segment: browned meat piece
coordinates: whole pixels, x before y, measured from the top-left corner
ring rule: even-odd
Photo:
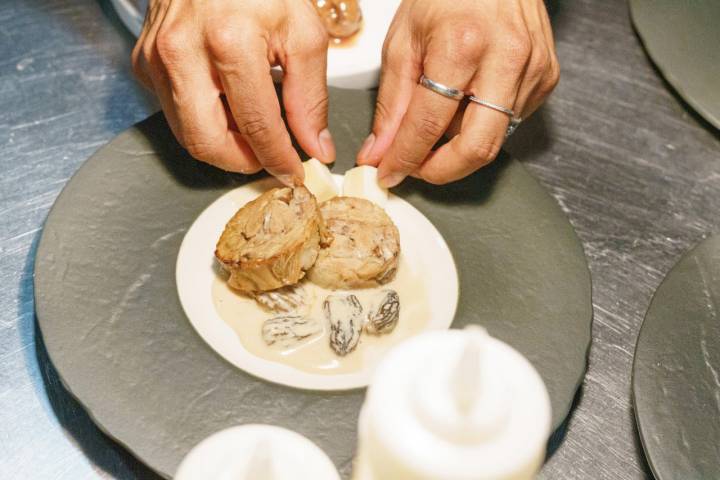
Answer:
[[[321,250],[314,266],[308,273],[308,278],[320,286],[331,289],[341,289],[370,287],[385,283],[392,279],[397,268],[400,251],[399,231],[384,210],[368,200],[351,197],[335,197],[321,204],[320,211],[326,226],[333,237],[332,243]]]
[[[360,29],[362,21],[362,14],[357,0],[314,0],[316,10],[330,36],[337,38],[345,38],[351,36]]]
[[[230,274],[228,282],[231,287],[249,293],[266,291],[297,283],[316,260],[321,244],[329,241],[315,198],[304,186],[293,188],[276,188],[266,192],[240,209],[227,224],[217,244],[215,255]]]

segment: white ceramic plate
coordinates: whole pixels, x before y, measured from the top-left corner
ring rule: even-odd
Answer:
[[[344,88],[364,89],[373,88],[378,86],[381,62],[381,51],[385,36],[394,15],[401,0],[360,0],[360,4],[363,14],[363,28],[357,36],[348,46],[334,47],[329,48],[328,55],[328,67],[327,76],[329,85]],[[142,27],[147,0],[111,0],[120,18],[129,30],[137,37]]]
[[[329,375],[305,372],[287,365],[260,358],[249,352],[242,344],[235,331],[220,317],[214,306],[211,292],[217,269],[214,253],[216,242],[228,221],[240,207],[268,189],[280,185],[273,179],[264,179],[241,187],[225,194],[210,205],[195,221],[186,234],[179,250],[176,267],[176,282],[181,305],[194,328],[210,347],[235,366],[251,374],[272,382],[298,388],[321,390],[342,390],[366,387],[380,358],[370,362],[358,373]],[[453,258],[447,245],[438,231],[420,212],[407,202],[391,194],[385,210],[399,228],[402,254],[418,271],[433,272],[426,279],[427,300],[431,314],[426,330],[449,328],[454,318],[458,299],[458,276]],[[337,185],[341,185],[343,176],[333,175]]]

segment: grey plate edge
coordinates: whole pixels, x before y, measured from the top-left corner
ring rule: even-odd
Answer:
[[[663,480],[661,475],[657,472],[651,459],[650,452],[647,447],[638,409],[637,397],[637,388],[636,379],[638,366],[637,351],[647,325],[646,321],[653,304],[658,296],[658,293],[669,278],[687,256],[691,255],[693,251],[701,245],[702,241],[689,250],[680,255],[673,265],[667,272],[653,293],[646,310],[638,333],[633,351],[633,358],[631,370],[631,401],[633,412],[633,416],[639,439],[641,444],[644,457],[655,479],[659,480]]]
[[[565,219],[570,229],[584,261],[584,270],[588,288],[589,296],[589,319],[587,335],[587,339],[584,346],[585,356],[584,363],[579,373],[578,380],[573,390],[574,394],[562,409],[563,415],[558,419],[557,424],[552,424],[552,429],[550,437],[551,439],[569,419],[573,406],[581,387],[583,384],[588,370],[590,353],[593,339],[592,334],[594,323],[594,311],[592,275],[590,270],[584,245],[582,241],[578,235],[574,225],[549,188],[544,185],[523,163],[519,158],[504,150],[509,157],[514,160],[529,178],[553,200],[558,211]]]
[[[45,351],[62,386],[71,396],[91,419],[95,427],[114,442],[130,453],[134,459],[162,478],[173,479],[142,461],[136,451],[104,427],[103,423],[73,390],[59,369],[55,367],[56,363],[52,350],[47,345],[39,320],[41,316],[42,302],[38,302],[37,276],[38,266],[37,258],[43,258],[41,254],[45,249],[48,233],[46,229],[47,220],[53,212],[63,196],[69,195],[68,190],[73,179],[96,154],[108,146],[114,139],[126,134],[137,126],[137,122],[117,134],[90,154],[78,167],[68,179],[53,203],[42,223],[39,242],[34,255],[33,272],[33,299],[35,314],[34,320],[37,327],[37,332],[42,338]]]
[[[637,351],[647,325],[646,321],[653,304],[658,296],[658,292],[660,291],[667,281],[684,260],[692,255],[708,240],[718,234],[714,232],[704,237],[695,245],[690,249],[683,253],[679,257],[665,275],[660,283],[653,293],[645,313],[640,329],[638,333],[633,352],[633,359],[631,371],[631,399],[635,424],[640,442],[641,443],[644,457],[652,473],[656,480],[665,480],[665,477],[658,471],[654,465],[650,451],[647,447],[640,418],[636,396],[637,392],[636,378],[638,366]]]
[[[543,185],[538,178],[533,175],[520,159],[510,155],[510,157],[515,159],[519,165],[532,180],[552,198],[559,211],[564,217],[571,229],[573,237],[578,245],[584,261],[584,268],[589,294],[589,319],[586,344],[584,345],[585,355],[584,363],[579,375],[578,380],[574,388],[574,394],[564,406],[562,410],[563,414],[557,424],[553,424],[550,439],[554,436],[569,419],[572,412],[574,403],[583,384],[588,370],[589,362],[589,358],[593,340],[592,335],[594,319],[593,284],[586,253],[583,242],[578,235],[575,227],[566,213],[562,208],[555,197],[548,188]]]
[[[647,57],[671,87],[676,91],[683,101],[687,104],[706,121],[720,131],[720,118],[716,118],[715,115],[708,111],[701,105],[697,101],[693,95],[689,95],[682,85],[682,83],[664,67],[662,63],[657,61],[656,53],[653,48],[642,33],[642,29],[638,25],[635,9],[635,0],[629,0],[628,5],[629,13],[633,28],[638,37]]]

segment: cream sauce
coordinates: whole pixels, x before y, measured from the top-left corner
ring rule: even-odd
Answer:
[[[378,292],[385,289],[393,289],[398,293],[400,301],[400,313],[397,325],[390,334],[372,335],[363,331],[358,345],[355,350],[341,358],[331,348],[329,342],[329,325],[322,308],[325,298],[333,292],[308,282],[304,283],[311,305],[308,316],[320,322],[324,329],[322,334],[299,346],[285,349],[274,348],[267,345],[261,336],[263,321],[280,315],[260,307],[254,300],[235,291],[227,285],[226,279],[219,275],[215,278],[212,288],[213,303],[219,316],[235,331],[245,349],[258,357],[290,366],[302,371],[318,374],[341,374],[358,373],[381,358],[387,350],[399,342],[425,330],[430,320],[430,311],[423,276],[401,258],[396,275],[391,282],[380,287],[347,291],[357,296],[366,312],[378,297]]]

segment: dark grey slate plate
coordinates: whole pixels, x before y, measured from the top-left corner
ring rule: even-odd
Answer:
[[[638,428],[647,459],[657,480],[686,479],[720,479],[720,235],[706,240],[685,255],[666,277],[656,292],[642,326],[636,348],[633,371],[633,394]]]
[[[688,104],[716,128],[720,129],[720,0],[695,0],[689,1],[667,0],[630,0],[630,10],[633,22],[648,54],[664,77]]]
[[[190,448],[208,434],[232,425],[253,422],[271,423],[296,430],[321,445],[347,477],[355,445],[357,416],[365,392],[319,393],[291,389],[257,380],[222,360],[197,335],[183,313],[176,294],[174,273],[176,257],[183,235],[199,213],[224,192],[249,180],[245,177],[230,175],[190,159],[174,141],[162,116],[156,115],[123,133],[89,159],[65,187],[48,217],[36,257],[35,288],[38,319],[47,349],[66,386],[87,409],[99,426],[157,472],[169,477]],[[444,235],[459,268],[461,294],[455,327],[478,322],[525,354],[539,370],[549,389],[556,428],[565,418],[585,371],[592,316],[590,277],[579,240],[553,198],[518,163],[504,155],[491,166],[461,182],[442,188],[409,181],[396,191],[423,212]],[[331,129],[339,147],[335,172],[347,171],[370,125],[373,100],[370,92],[331,90]]]

